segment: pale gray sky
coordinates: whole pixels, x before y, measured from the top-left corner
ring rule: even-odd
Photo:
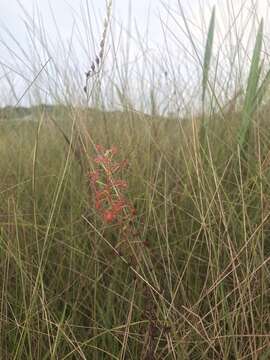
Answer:
[[[241,7],[246,9],[245,15],[252,11],[252,8],[257,7],[258,16],[266,16],[269,11],[269,0],[129,0],[113,0],[114,16],[119,22],[127,20],[129,5],[131,3],[132,17],[137,23],[140,29],[145,28],[149,20],[151,24],[150,33],[154,41],[161,33],[158,18],[159,14],[164,14],[164,7],[178,8],[178,3],[180,3],[186,13],[193,17],[195,21],[207,14],[214,4],[216,6],[219,17],[219,21],[223,23],[226,10],[229,5],[236,15]],[[77,21],[86,9],[86,4],[88,4],[91,16],[99,20],[103,17],[105,8],[106,0],[5,0],[1,0],[0,5],[0,25],[5,24],[12,33],[19,39],[23,39],[25,31],[21,18],[25,18],[21,6],[31,15],[35,14],[38,8],[45,22],[48,31],[54,32],[55,28],[52,22],[52,12],[61,31],[64,37],[69,37],[71,32],[72,20],[75,17]]]
[[[18,98],[23,89],[31,79],[30,70],[33,68],[31,62],[35,63],[34,75],[50,55],[59,66],[65,66],[69,60],[65,51],[61,46],[60,38],[72,47],[78,68],[86,70],[90,63],[90,59],[98,49],[99,40],[101,36],[106,0],[19,0],[0,0],[0,89],[2,78],[8,75],[5,84],[7,89],[13,86],[13,90],[6,91],[10,97]],[[131,54],[130,62],[137,60],[136,55],[144,49],[157,49],[152,59],[154,64],[156,56],[164,56],[164,50],[169,43],[170,51],[177,53],[176,61],[183,59],[183,66],[188,66],[184,61],[192,63],[193,57],[188,58],[187,54],[192,53],[192,49],[181,13],[179,3],[184,12],[198,49],[203,49],[212,7],[216,5],[217,15],[215,39],[217,46],[226,46],[225,42],[227,31],[231,26],[233,36],[230,40],[230,46],[237,42],[237,38],[241,35],[246,42],[253,42],[260,16],[265,16],[266,38],[269,34],[270,24],[268,20],[269,0],[130,0],[113,0],[113,12],[112,25],[115,33],[114,46],[122,44],[124,49],[130,35],[126,35],[129,30],[129,6],[131,6],[131,18],[133,41],[128,40]],[[47,40],[50,44],[50,53],[40,50],[40,46],[33,36],[33,32],[38,39],[43,34],[38,29],[42,28],[47,35]],[[141,44],[135,39],[137,28],[139,31]],[[232,25],[231,18],[237,18],[237,25]],[[32,30],[27,32],[24,20]],[[73,43],[69,42],[73,33]],[[36,24],[33,31],[33,20]],[[164,30],[166,34],[166,42],[164,38]],[[5,101],[0,98],[0,104]]]

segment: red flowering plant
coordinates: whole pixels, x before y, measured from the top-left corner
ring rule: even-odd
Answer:
[[[109,244],[115,254],[121,258],[130,268],[131,266],[138,276],[137,270],[140,268],[143,269],[144,264],[149,264],[148,254],[149,246],[147,242],[140,239],[140,233],[137,228],[138,224],[135,224],[135,219],[136,213],[135,209],[126,196],[125,193],[128,187],[128,183],[120,177],[120,172],[128,167],[128,160],[116,161],[117,148],[114,146],[106,150],[102,145],[95,145],[96,155],[93,160],[93,165],[92,169],[88,174],[94,206],[96,211],[99,215],[104,223],[108,224],[115,225],[114,229],[119,231],[116,244]]]
[[[97,155],[94,159],[94,169],[88,174],[94,198],[95,208],[105,223],[114,223],[123,224],[123,222],[128,222],[134,219],[135,214],[135,210],[125,196],[124,193],[128,186],[127,182],[117,177],[117,175],[120,171],[128,166],[128,162],[126,160],[119,162],[114,159],[118,149],[114,146],[107,150],[101,145],[96,145],[95,147]]]
[[[95,145],[95,149],[97,154],[94,159],[94,165],[92,169],[88,174],[90,184],[92,191],[95,208],[98,213],[101,217],[102,221],[106,223],[115,224],[120,233],[117,244],[111,246],[116,254],[125,262],[132,271],[135,276],[136,281],[140,280],[143,287],[145,284],[162,297],[161,290],[150,284],[140,273],[144,273],[144,264],[149,264],[147,257],[148,252],[144,251],[148,247],[145,242],[141,242],[134,225],[135,215],[135,210],[125,195],[128,185],[126,181],[121,179],[119,173],[128,166],[127,160],[121,161],[114,160],[118,149],[114,146],[106,150],[102,145]],[[151,313],[150,315],[146,314],[149,321],[149,332],[157,329],[155,314]],[[146,296],[146,307],[154,307],[153,302],[150,296]]]

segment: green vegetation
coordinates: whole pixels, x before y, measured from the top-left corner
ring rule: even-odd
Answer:
[[[270,130],[267,99],[269,73],[260,62],[263,35],[262,22],[259,28],[242,103],[229,110],[220,103],[216,111],[214,102],[218,97],[215,88],[217,79],[210,76],[210,58],[212,64],[215,15],[214,8],[206,39],[206,49],[200,67],[203,80],[200,85],[204,106],[203,116],[166,116],[159,113],[159,106],[154,89],[150,92],[152,115],[133,110],[128,94],[118,87],[117,92],[126,111],[104,111],[84,106],[61,105],[55,106],[41,105],[28,108],[5,108],[0,113],[0,359],[135,359],[226,359],[269,359],[270,309],[269,239],[270,195]],[[126,182],[125,196],[136,210],[135,216],[122,221],[105,221],[95,207],[95,196],[89,174],[106,161],[107,152],[100,165],[96,160],[98,143],[108,150],[115,146],[117,164],[127,159],[129,167],[121,165],[116,177]],[[88,101],[95,93],[87,82],[86,95]],[[203,127],[205,131],[203,141],[200,134]],[[28,121],[19,121],[26,116]],[[114,196],[120,196],[116,189]]]

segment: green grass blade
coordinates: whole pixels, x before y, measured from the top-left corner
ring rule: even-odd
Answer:
[[[264,96],[269,86],[270,82],[270,71],[269,69],[263,80],[261,83],[260,87],[258,89],[256,96],[255,103],[256,107],[259,107],[261,104]]]
[[[261,69],[260,64],[260,60],[262,44],[263,34],[263,19],[261,21],[257,35],[250,68],[247,86],[244,103],[242,121],[239,133],[239,144],[242,150],[246,149],[251,121],[255,109],[254,105],[254,101],[256,101],[256,97]]]
[[[210,64],[211,60],[213,44],[214,37],[215,19],[215,7],[213,7],[212,13],[208,30],[207,38],[204,56],[203,69],[202,91],[202,101],[204,105],[206,93],[208,80]]]

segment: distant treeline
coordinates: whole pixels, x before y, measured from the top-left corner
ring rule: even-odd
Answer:
[[[131,111],[119,110],[104,110],[96,108],[90,107],[74,107],[67,105],[63,105],[57,104],[53,105],[45,104],[40,104],[33,106],[29,107],[19,106],[10,106],[0,107],[0,120],[11,119],[19,119],[35,117],[35,115],[39,115],[42,113],[53,116],[55,118],[60,118],[69,117],[75,110],[80,112],[81,111],[87,116],[93,117],[97,120],[120,119],[126,120],[127,118],[130,119],[137,120],[141,118],[150,120],[171,119],[181,119],[176,115],[171,113],[167,115],[160,115],[156,114],[155,116],[145,113],[140,112],[135,110]],[[182,117],[181,120],[185,120]]]
[[[21,118],[32,115],[36,113],[44,112],[49,113],[55,112],[61,110],[62,110],[66,107],[63,106],[55,105],[41,104],[29,107],[17,106],[18,107],[13,106],[10,106],[0,107],[0,119],[19,118]]]

